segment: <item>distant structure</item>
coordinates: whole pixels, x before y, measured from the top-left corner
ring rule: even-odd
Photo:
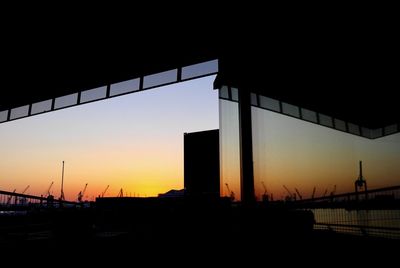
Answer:
[[[184,197],[184,189],[178,190],[172,189],[165,193],[158,194],[158,197],[161,198],[175,198]]]
[[[362,171],[362,161],[359,161],[359,176],[357,180],[355,182],[355,190],[357,201],[358,199],[358,191],[360,190],[364,190],[365,192],[365,198],[368,199],[368,195],[367,190],[368,192],[367,183],[363,176]]]
[[[64,161],[62,161],[62,175],[61,188],[61,192],[60,197],[59,199],[63,201],[64,199],[65,201],[64,188],[63,190],[64,180]]]
[[[185,195],[189,197],[203,197],[218,198],[220,194],[219,144],[219,129],[211,130],[184,134],[184,181]]]
[[[21,198],[15,200],[18,200],[19,204],[22,204],[23,205],[27,203],[27,198],[25,197],[19,197]],[[21,193],[21,194],[25,194],[25,192],[29,189],[30,185],[28,185]]]
[[[109,185],[107,185],[107,186],[104,191],[103,191],[99,197],[101,196],[103,198],[109,187]]]
[[[296,194],[291,192],[284,184],[283,187],[287,192],[289,194],[285,197],[285,201],[296,201]]]
[[[267,194],[267,189],[264,183],[264,181],[261,182],[264,189],[264,193],[262,195],[262,201],[264,202],[268,202],[270,198],[269,197],[268,192]]]
[[[52,193],[50,191],[54,183],[54,181],[52,181],[50,185],[47,189],[44,194],[45,197],[46,195],[46,198],[50,198],[54,199],[54,196],[50,194]]]
[[[316,188],[314,185],[313,191],[311,197],[312,200],[314,200],[316,189]]]
[[[118,197],[122,198],[123,196],[124,198],[123,189],[121,188],[117,196]]]
[[[85,184],[87,185],[85,185],[83,190],[78,193],[78,197],[77,198],[78,202],[83,202],[83,200],[87,187],[88,183]]]
[[[235,193],[232,191],[231,190],[229,187],[228,183],[225,183],[225,185],[228,191],[230,200],[233,201],[235,201]]]

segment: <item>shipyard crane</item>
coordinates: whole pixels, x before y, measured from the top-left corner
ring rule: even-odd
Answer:
[[[355,182],[355,192],[357,193],[359,189],[361,190],[364,186],[364,190],[367,191],[367,183],[363,176],[362,169],[362,161],[359,161],[359,175],[356,181]]]
[[[78,193],[78,202],[82,202],[84,200],[82,200],[86,191],[88,183],[85,184],[87,185],[85,185],[83,190]]]
[[[63,160],[62,163],[62,175],[61,188],[60,195],[59,199],[61,200],[65,200],[64,189],[63,190],[64,180],[64,166],[65,162]]]
[[[262,200],[264,201],[268,201],[269,199],[267,192],[267,189],[263,181],[261,182],[264,189],[264,192],[262,196]]]
[[[311,198],[314,199],[316,188],[315,186],[314,186]]]
[[[364,187],[365,196],[365,200],[369,199],[368,198],[368,192],[367,183],[363,176],[362,169],[362,161],[359,161],[359,176],[358,178],[355,182],[355,188],[356,198],[358,201],[358,191],[363,189],[362,188]]]
[[[123,189],[121,188],[117,196],[118,197],[123,197]]]
[[[298,195],[300,200],[302,200],[302,196],[296,187],[295,190],[297,194]]]
[[[294,196],[295,198],[295,194],[292,194],[288,188],[284,185],[283,184],[284,189],[288,192],[290,200],[291,198],[292,200]]]
[[[23,194],[29,189],[30,185],[28,185],[23,191],[21,194]]]
[[[234,201],[235,200],[235,196],[234,192],[230,190],[228,183],[225,183],[226,186],[230,197],[231,201]]]
[[[54,181],[52,181],[50,185],[44,195],[48,195],[46,196],[48,197],[52,196],[50,192],[51,189],[54,183]]]
[[[27,199],[26,197],[22,197],[20,198],[19,199],[19,203],[23,204],[26,203]],[[21,194],[23,194],[29,189],[30,185],[28,185],[23,191]]]
[[[104,196],[109,187],[109,185],[107,185],[107,186],[103,192],[101,193],[101,197],[105,197]]]

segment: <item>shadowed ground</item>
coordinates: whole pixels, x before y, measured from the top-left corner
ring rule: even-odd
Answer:
[[[323,231],[312,231],[313,215],[306,211],[294,211],[282,208],[267,208],[260,205],[248,207],[236,206],[225,200],[214,202],[204,202],[184,201],[177,199],[164,200],[154,199],[119,199],[98,200],[96,207],[33,212],[22,216],[2,217],[0,223],[0,252],[21,256],[48,256],[65,259],[69,261],[81,259],[86,260],[93,264],[102,263],[106,260],[113,260],[119,263],[141,261],[145,261],[149,263],[162,261],[181,261],[187,257],[192,263],[221,261],[226,264],[244,260],[247,264],[276,261],[283,264],[302,262],[317,265],[316,260],[323,259],[328,263],[341,261],[362,263],[372,259],[379,259],[384,262],[395,256],[400,241],[339,234]]]

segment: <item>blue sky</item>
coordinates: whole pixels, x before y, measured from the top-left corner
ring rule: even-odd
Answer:
[[[88,182],[88,197],[97,195],[110,183],[109,195],[115,195],[122,187],[126,193],[144,196],[155,195],[173,188],[183,188],[183,133],[218,128],[218,92],[211,87],[216,76],[211,76],[189,81],[82,105],[44,114],[0,124],[0,145],[2,153],[0,157],[0,189],[21,191],[29,184],[31,194],[42,194],[50,183],[54,180],[54,194],[58,196],[61,177],[61,162],[65,160],[65,192],[68,199],[73,200],[84,184]]]

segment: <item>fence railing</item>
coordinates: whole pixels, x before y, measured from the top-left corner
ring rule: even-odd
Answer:
[[[395,186],[354,193],[356,192],[328,196],[311,199],[299,200],[292,202],[293,207],[299,209],[309,209],[313,211],[315,219],[315,229],[321,229],[344,233],[348,233],[360,235],[400,239],[400,186]]]
[[[0,190],[0,210],[4,213],[8,211],[17,211],[26,210],[33,207],[58,207],[66,205],[76,205],[79,203],[65,200],[56,199],[52,196],[46,196],[48,197],[30,195],[13,192],[4,191]]]

